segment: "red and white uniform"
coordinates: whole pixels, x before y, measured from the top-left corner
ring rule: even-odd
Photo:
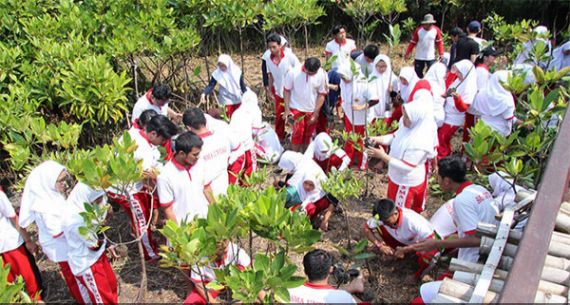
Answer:
[[[344,64],[338,68],[338,73],[352,80],[348,81],[341,79],[340,85],[343,111],[345,115],[344,116],[345,130],[348,132],[354,132],[358,134],[363,138],[365,137],[365,129],[367,112],[367,108],[360,110],[354,110],[352,106],[365,107],[369,101],[380,99],[376,94],[376,90],[372,90],[371,86],[366,78],[358,74],[352,76],[351,65]],[[353,163],[356,163],[360,169],[364,170],[367,166],[367,158],[362,139],[356,143],[349,140],[345,144],[344,149]]]
[[[493,198],[490,192],[483,187],[472,183],[471,181],[465,181],[459,188],[453,201],[454,220],[458,227],[458,236],[462,238],[476,233],[478,223],[481,222],[492,224],[497,224],[495,217],[498,211],[493,203]],[[479,249],[476,247],[472,248],[459,248],[458,259],[470,262],[477,262],[479,257]]]
[[[228,245],[226,252],[222,260],[218,261],[210,262],[208,266],[191,266],[190,278],[195,284],[202,283],[206,284],[217,279],[214,270],[223,269],[228,266],[233,265],[237,266],[239,269],[243,269],[251,265],[251,259],[247,253],[237,245],[230,242]],[[199,294],[195,288],[194,288],[187,297],[184,302],[184,304],[206,304],[206,299]],[[215,297],[217,296],[220,291],[209,290],[210,294]]]
[[[219,89],[218,100],[221,105],[226,107],[226,111],[230,110],[234,111],[238,108],[230,106],[238,106],[241,102],[242,91],[240,85],[240,80],[242,76],[242,72],[239,66],[236,65],[229,55],[223,54],[218,57],[218,63],[222,63],[227,67],[226,71],[222,71],[219,67],[212,73],[212,77],[216,80],[219,85]],[[229,112],[228,117],[233,116]]]
[[[346,61],[350,57],[351,53],[356,50],[356,45],[354,40],[346,38],[344,41],[340,42],[335,39],[332,40],[327,43],[325,49],[325,53],[330,56],[337,56],[337,58],[332,64],[332,68],[337,68],[342,62]]]
[[[8,281],[13,282],[18,276],[22,277],[26,286],[26,290],[29,296],[40,298],[39,294],[41,283],[41,279],[34,259],[31,253],[25,247],[23,238],[14,226],[12,222],[16,216],[15,210],[5,193],[0,189],[0,232],[2,232],[2,237],[0,240],[0,255],[4,265],[9,264],[10,268],[8,276]]]
[[[381,230],[383,240],[391,247],[395,248],[398,246],[415,244],[426,240],[435,236],[435,232],[433,227],[429,221],[428,221],[422,216],[412,210],[398,207],[399,215],[397,222],[396,228],[385,225],[374,217],[369,219],[366,224],[369,229],[377,229]],[[390,237],[386,237],[385,233],[389,233]]]
[[[205,171],[204,176],[207,181],[211,181],[211,186],[214,196],[226,194],[228,185],[228,165],[231,148],[229,140],[226,137],[210,131],[198,135],[203,139],[203,145],[200,153],[199,160],[203,163],[203,167]]]
[[[411,103],[407,103],[403,105],[408,116],[412,122],[410,128],[405,127],[401,119],[399,128],[394,134],[386,135],[381,138],[382,145],[390,144],[390,154],[391,158],[388,164],[388,175],[389,179],[388,192],[387,196],[391,199],[400,207],[410,208],[419,213],[424,210],[425,202],[425,192],[427,188],[426,173],[426,169],[425,162],[435,156],[435,148],[437,145],[435,120],[433,118],[433,107],[428,101],[420,100],[429,95],[416,94],[418,99]]]
[[[271,89],[275,97],[275,129],[280,139],[284,139],[285,133],[285,122],[282,115],[285,109],[284,100],[283,88],[285,76],[291,68],[301,65],[298,59],[292,52],[290,48],[282,48],[279,57],[274,57],[270,52],[266,52],[262,58],[266,64],[266,71],[271,77],[273,81],[273,85]]]
[[[156,113],[161,114],[167,116],[169,107],[167,103],[161,107],[153,103],[151,96],[152,92],[152,89],[149,89],[146,94],[140,97],[135,104],[133,110],[131,119],[133,123],[140,117],[141,113],[146,110],[153,109]]]
[[[321,212],[329,207],[330,203],[325,197],[326,194],[322,187],[322,183],[326,181],[327,177],[323,170],[312,160],[304,157],[303,156],[300,162],[295,157],[289,161],[295,166],[294,172],[290,179],[286,182],[289,187],[294,187],[301,201],[299,206],[293,207],[294,210],[299,207],[303,209],[312,220]],[[303,186],[306,181],[312,182],[314,184],[314,188],[311,192],[307,192]],[[289,155],[284,155],[284,158],[289,158]]]
[[[450,88],[455,88],[459,97],[447,97],[444,108],[445,114],[444,124],[438,130],[439,145],[438,150],[438,158],[442,158],[451,154],[451,139],[457,130],[466,123],[466,112],[473,102],[478,90],[477,85],[477,75],[473,63],[469,60],[463,60],[454,64],[464,77],[463,81],[459,80],[455,74],[449,73],[446,80],[448,85],[446,90]],[[467,122],[471,125],[471,119]],[[465,136],[463,140],[469,140]],[[466,126],[465,130],[471,126]]]
[[[443,57],[444,53],[444,49],[442,36],[441,31],[437,26],[433,25],[429,30],[425,30],[423,26],[418,27],[414,32],[411,40],[407,48],[406,52],[406,56],[410,54],[415,46],[416,49],[415,59],[419,60],[428,61],[435,60],[435,55],[436,47],[437,45],[437,51],[440,57]]]
[[[304,156],[316,162],[326,174],[332,171],[344,171],[350,164],[351,159],[349,157],[343,149],[336,147],[329,135],[325,133],[319,133],[308,147],[304,154]]]
[[[369,77],[375,70],[374,59],[371,60],[373,61],[368,62],[365,57],[364,52],[357,57],[353,61],[358,64],[360,67],[360,71],[365,77]]]
[[[480,64],[476,66],[477,78],[477,86],[478,90],[481,90],[486,87],[489,80],[491,74],[488,66],[484,64]]]
[[[444,239],[456,233],[457,233],[457,226],[454,222],[453,200],[449,200],[441,206],[438,209],[432,216],[430,222],[440,237]]]
[[[498,71],[492,74],[488,82],[486,87],[480,89],[470,109],[474,114],[479,116],[482,121],[501,134],[507,136],[511,133],[513,122],[515,118],[515,104],[513,95],[500,84],[508,80],[509,72],[504,70],[502,71]]]
[[[137,230],[142,242],[145,257],[147,260],[159,258],[156,244],[153,239],[150,224],[153,210],[159,209],[158,199],[154,194],[150,194],[154,190],[147,190],[142,181],[140,181],[135,184],[133,189],[129,190],[130,200],[114,188],[109,188],[109,197],[112,202],[122,207],[130,220],[133,232]],[[142,160],[143,170],[159,169],[164,165],[160,162],[161,156],[159,149],[148,140],[146,133],[142,130],[130,128],[129,133],[133,141],[137,143],[137,148],[134,153],[135,160]]]
[[[389,57],[383,54],[379,54],[375,59],[373,64],[374,68],[369,77],[370,90],[373,91],[373,95],[378,97],[379,103],[369,108],[368,121],[370,122],[376,119],[383,119],[391,116],[391,112],[388,112],[386,106],[390,101],[390,84],[393,90],[397,92],[399,89],[399,78],[392,72],[391,61]],[[377,71],[376,66],[381,61],[385,62],[387,66],[385,73],[381,73]]]
[[[423,78],[429,82],[434,101],[434,117],[438,128],[442,126],[444,122],[445,116],[444,106],[445,100],[444,96],[446,92],[446,88],[445,79],[447,73],[447,69],[446,65],[440,62],[436,62],[430,67]]]
[[[329,285],[320,285],[312,284],[308,282],[298,287],[289,289],[290,301],[293,304],[356,304],[356,302],[351,294],[344,290],[336,289]]]
[[[187,168],[179,164],[174,158],[165,165],[157,179],[157,184],[158,194],[160,201],[160,206],[166,207],[172,206],[176,218],[176,222],[179,224],[185,221],[190,222],[194,217],[203,218],[207,217],[208,207],[208,202],[204,194],[204,186],[211,183],[204,178],[204,164],[199,161],[191,167]]]
[[[237,149],[233,148],[230,155],[229,178],[229,183],[232,184],[239,182],[243,183],[243,175],[250,176],[253,172],[257,170],[257,162],[255,150],[255,143],[253,139],[254,134],[263,126],[261,110],[258,105],[257,97],[253,91],[249,90],[243,95],[242,101],[242,105],[239,109],[235,111],[230,122],[230,129],[234,141],[238,141],[239,145]]]
[[[295,145],[305,144],[309,144],[311,137],[316,129],[316,124],[309,124],[309,120],[315,110],[317,98],[321,95],[327,95],[327,75],[321,67],[315,75],[310,76],[304,70],[304,66],[299,66],[290,70],[285,77],[284,90],[290,91],[291,95],[289,107],[293,116],[294,122],[291,143]]]
[[[117,304],[118,300],[118,294],[116,277],[105,254],[106,243],[98,247],[97,236],[93,236],[87,238],[79,233],[79,228],[85,225],[83,219],[79,213],[84,211],[83,204],[88,203],[92,203],[98,198],[104,195],[104,192],[95,191],[87,186],[80,183],[74,189],[68,198],[69,208],[68,214],[65,219],[64,230],[69,252],[69,258],[68,262],[70,269],[76,280],[81,284],[80,288],[82,299],[80,301],[86,304]]]
[[[277,163],[279,159],[284,150],[283,146],[282,146],[276,133],[268,123],[264,123],[263,127],[257,131],[254,138],[257,157],[259,162],[272,164]]]

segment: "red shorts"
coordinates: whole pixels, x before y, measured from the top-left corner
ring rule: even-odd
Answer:
[[[318,124],[309,124],[309,120],[313,114],[312,112],[302,112],[295,109],[290,109],[294,119],[293,129],[291,139],[291,144],[296,145],[307,145],[309,144]]]
[[[206,299],[199,293],[198,292],[196,288],[193,288],[184,301],[183,304],[189,304],[204,305],[208,304]],[[208,290],[209,294],[215,298],[216,298],[220,292],[219,290],[214,290],[210,289]],[[195,283],[195,285],[198,284],[202,284],[200,283]]]
[[[451,140],[453,136],[459,128],[459,126],[454,126],[444,123],[438,130],[438,136],[439,146],[437,147],[438,157],[437,155],[438,160],[442,158],[450,155],[452,151],[451,146]]]
[[[411,187],[407,186],[401,186],[396,184],[389,178],[387,197],[395,202],[397,206],[414,210],[415,212],[420,213],[424,211],[425,205],[425,194],[427,186],[426,181],[416,186]]]
[[[33,298],[35,297],[37,300],[41,300],[39,293],[42,288],[42,284],[41,277],[34,258],[23,244],[16,249],[0,253],[0,256],[3,261],[3,265],[10,264],[10,269],[8,275],[8,281],[13,282],[19,275],[23,278],[28,295]]]
[[[284,140],[285,136],[285,121],[283,117],[283,115],[285,108],[284,99],[276,94],[275,88],[273,87],[271,88],[272,92],[275,98],[275,131],[280,141]]]
[[[252,149],[247,151],[242,155],[235,160],[228,168],[229,184],[236,184],[239,182],[243,187],[244,183],[243,175],[250,177],[252,173],[257,170],[257,157],[255,151],[254,153]]]
[[[231,118],[233,114],[241,105],[241,102],[240,104],[230,105],[225,105],[225,109],[226,115],[228,119],[232,119]]]
[[[306,209],[307,214],[310,218],[312,220],[318,215],[329,207],[331,203],[330,202],[326,197],[323,197],[316,202],[314,203],[310,203],[306,206],[305,211]]]
[[[118,304],[118,288],[116,278],[111,266],[104,252],[95,263],[88,269],[75,277],[87,290],[91,304]]]

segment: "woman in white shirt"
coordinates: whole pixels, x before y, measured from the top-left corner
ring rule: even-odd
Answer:
[[[508,81],[509,73],[508,71],[501,70],[492,74],[486,87],[479,91],[470,110],[489,126],[504,136],[508,136],[511,132],[513,123],[516,119],[515,114],[515,108],[514,97],[508,90],[504,88],[502,84]]]

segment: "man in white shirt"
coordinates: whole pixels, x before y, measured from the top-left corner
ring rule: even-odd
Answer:
[[[197,134],[204,142],[200,153],[199,162],[205,163],[203,167],[205,171],[204,175],[207,181],[212,181],[211,187],[214,196],[226,194],[228,185],[228,165],[230,154],[230,143],[227,135],[223,135],[207,128],[207,120],[203,112],[198,108],[190,108],[185,111],[183,115],[183,122],[187,129]]]
[[[304,256],[303,261],[304,271],[308,278],[307,282],[301,286],[292,289],[288,289],[290,297],[290,303],[295,304],[330,304],[332,303],[357,304],[351,293],[358,293],[363,292],[363,278],[361,274],[349,283],[345,290],[336,289],[328,283],[329,276],[334,272],[333,259],[329,253],[320,249],[316,249],[309,252]]]
[[[290,69],[301,64],[298,59],[293,53],[290,48],[286,48],[281,45],[281,37],[276,34],[272,34],[267,39],[267,47],[269,52],[264,53],[263,59],[265,63],[266,72],[268,76],[268,84],[265,88],[269,101],[275,104],[275,131],[282,142],[285,138],[285,122],[283,117],[283,113],[285,109],[284,100],[283,85],[285,76]]]
[[[379,47],[375,44],[368,44],[363,50],[361,54],[357,56],[354,60],[360,67],[363,76],[367,78],[374,72],[375,67],[374,62],[375,58],[379,55]]]
[[[327,93],[327,77],[318,58],[312,57],[305,60],[304,65],[290,70],[285,77],[284,89],[285,111],[284,116],[286,121],[291,112],[294,121],[293,130],[291,138],[292,150],[297,151],[304,151],[310,142],[316,128],[317,121]]]
[[[148,109],[153,109],[158,113],[166,116],[177,122],[182,118],[182,114],[178,113],[173,110],[169,108],[169,103],[172,92],[168,85],[160,84],[155,84],[152,88],[148,90],[145,94],[138,99],[133,108],[131,120],[133,123],[137,120],[142,112]]]
[[[436,60],[435,52],[437,47],[437,51],[440,59],[443,58],[444,50],[443,41],[441,31],[438,27],[434,25],[436,22],[432,14],[426,14],[420,26],[414,32],[411,40],[406,50],[405,59],[408,60],[415,46],[416,50],[414,65],[415,71],[419,78],[423,78],[423,72],[427,65],[427,70]]]
[[[203,143],[202,139],[193,132],[189,131],[181,134],[172,141],[173,157],[163,168],[157,179],[157,186],[160,205],[164,211],[167,220],[171,220],[179,224],[183,222],[188,222],[192,220],[196,217],[203,218],[207,217],[208,205],[214,202],[212,191],[210,185],[211,181],[207,181],[204,176],[203,163],[198,161]]]
[[[37,301],[41,301],[40,290],[42,290],[42,279],[37,266],[33,255],[37,250],[37,246],[25,229],[20,227],[18,223],[18,217],[11,203],[6,195],[0,186],[0,232],[2,232],[2,238],[0,238],[0,258],[2,258],[4,264],[10,264],[10,269],[8,275],[8,282],[14,282],[19,275],[24,281],[28,295]]]

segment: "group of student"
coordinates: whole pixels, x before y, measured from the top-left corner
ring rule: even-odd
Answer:
[[[151,263],[159,259],[153,232],[161,218],[179,223],[206,216],[210,204],[225,194],[230,184],[244,185],[247,177],[257,170],[258,162],[278,165],[287,175],[275,186],[286,188],[285,208],[306,213],[316,227],[326,231],[336,203],[334,198],[325,192],[322,185],[330,172],[353,168],[365,170],[371,157],[386,164],[389,182],[386,198],[374,202],[370,219],[363,224],[363,233],[383,256],[397,258],[415,254],[420,267],[415,277],[420,276],[436,252],[456,248],[460,259],[475,262],[478,258],[479,239],[474,235],[478,222],[493,223],[496,212],[515,201],[510,183],[498,174],[491,175],[494,193],[467,180],[467,167],[463,158],[451,155],[451,138],[462,126],[465,132],[478,118],[502,134],[509,135],[514,122],[515,98],[503,85],[513,71],[500,70],[490,73],[498,52],[492,47],[480,48],[480,24],[474,20],[467,28],[467,35],[456,29],[451,33],[454,42],[450,58],[446,59],[441,31],[429,13],[414,33],[406,52],[406,58],[416,49],[414,67],[402,67],[396,77],[389,56],[379,53],[378,45],[368,45],[360,53],[342,25],[333,29],[334,39],[327,43],[324,56],[332,61],[332,68],[325,72],[318,57],[309,57],[302,64],[282,36],[272,33],[267,39],[267,50],[262,57],[262,70],[266,95],[275,108],[274,128],[263,119],[257,96],[245,83],[242,71],[227,54],[221,55],[211,79],[201,97],[202,102],[219,87],[216,98],[223,110],[210,109],[207,113],[195,107],[179,113],[169,107],[171,91],[167,85],[156,84],[134,104],[129,136],[137,145],[133,158],[142,162],[145,177],[124,194],[112,187],[104,191],[95,190],[82,183],[77,183],[66,198],[65,193],[71,188],[69,175],[64,166],[53,161],[46,161],[34,169],[27,178],[18,215],[4,193],[0,191],[0,228],[5,235],[0,241],[0,257],[11,266],[10,280],[21,274],[31,297],[41,300],[42,283],[33,255],[37,249],[26,229],[35,222],[41,247],[48,259],[58,264],[71,294],[78,303],[118,303],[117,281],[105,254],[106,242],[102,236],[78,233],[83,221],[84,203],[99,204],[108,201],[123,208],[131,221],[132,234],[142,241],[145,258]],[[303,263],[308,282],[290,291],[292,303],[354,303],[353,296],[327,285],[328,278],[334,269],[331,254],[319,249],[306,253]],[[219,241],[216,260],[199,272],[194,265],[190,277],[194,283],[185,303],[198,304],[215,301],[218,291],[206,288],[207,282],[215,280],[215,269],[234,264],[247,269],[252,259],[237,245],[227,241]],[[443,191],[456,194],[454,198],[440,207],[428,221],[425,211],[428,178],[433,173]],[[329,135],[328,125],[336,114],[342,118],[346,132],[359,133],[361,140],[348,140],[341,149]],[[378,120],[398,123],[398,130],[388,135],[367,135],[366,126]],[[557,69],[569,64],[570,48],[568,42],[555,50]],[[349,292],[363,292],[362,279],[360,275],[349,287]],[[436,283],[421,288],[423,301],[429,302],[429,293]],[[291,150],[284,151],[283,145],[288,139]]]

